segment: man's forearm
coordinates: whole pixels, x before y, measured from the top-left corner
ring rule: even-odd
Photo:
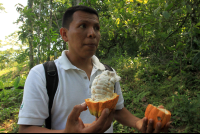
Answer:
[[[24,125],[20,125],[19,129],[19,133],[62,133],[65,131],[63,130],[53,130],[41,127],[37,126],[32,126]]]
[[[132,127],[136,128],[136,122],[141,119],[133,115],[124,107],[122,110],[116,110],[115,113],[114,118],[120,123],[126,126]]]

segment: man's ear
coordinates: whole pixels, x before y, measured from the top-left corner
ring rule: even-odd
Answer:
[[[61,35],[63,40],[66,42],[68,42],[67,34],[68,30],[67,29],[62,27],[61,29],[60,27],[60,35]]]

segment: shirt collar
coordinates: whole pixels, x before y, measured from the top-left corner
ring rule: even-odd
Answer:
[[[61,66],[64,70],[75,69],[80,70],[80,69],[73,65],[69,60],[65,53],[65,52],[69,50],[64,50],[61,55],[58,59],[58,60],[61,65]],[[105,70],[105,67],[104,66],[95,55],[92,56],[92,61],[93,65],[96,69],[103,70],[101,71]]]

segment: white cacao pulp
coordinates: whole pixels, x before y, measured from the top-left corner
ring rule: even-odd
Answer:
[[[107,71],[102,72],[100,75],[96,76],[92,84],[91,89],[91,93],[92,93],[91,97],[93,101],[104,101],[112,98],[113,96],[114,91],[114,87],[115,83],[119,81],[122,78],[115,73],[116,72],[105,70]]]

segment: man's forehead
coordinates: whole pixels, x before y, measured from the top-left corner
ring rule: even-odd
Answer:
[[[86,12],[82,11],[76,11],[75,13],[74,11],[73,17],[73,21],[83,22],[83,21],[87,22],[85,21],[92,21],[96,23],[99,23],[99,20],[96,14]]]

